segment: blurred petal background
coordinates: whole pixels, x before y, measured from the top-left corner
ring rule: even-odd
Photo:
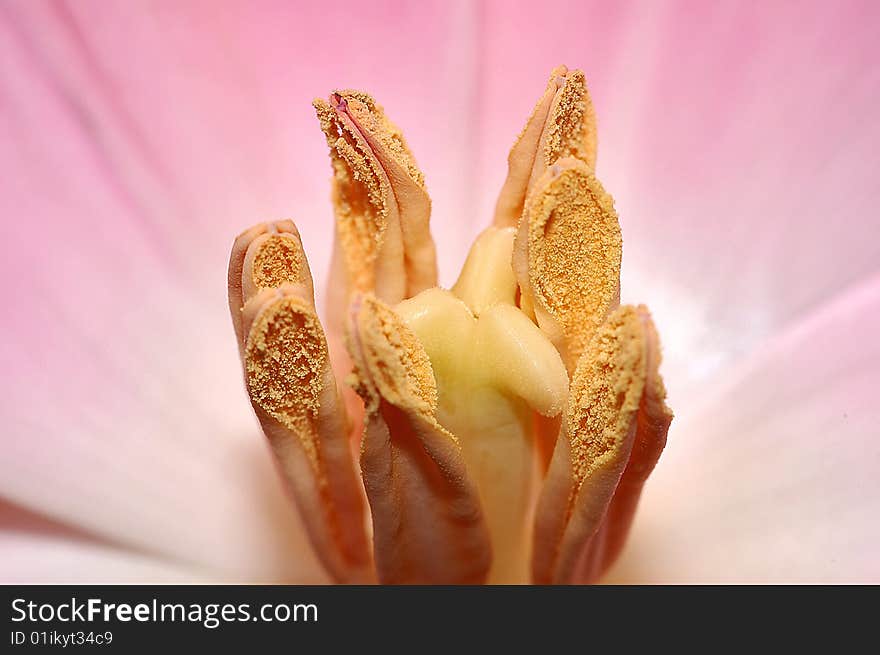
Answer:
[[[609,577],[614,581],[880,581],[880,484],[880,245],[877,208],[880,203],[880,56],[878,3],[766,2],[384,2],[380,3],[0,1],[0,271],[6,287],[1,317],[0,582],[131,581],[326,581],[283,492],[243,389],[225,297],[225,263],[233,236],[256,221],[291,217],[299,226],[317,281],[326,278],[332,228],[327,150],[309,101],[339,86],[369,89],[403,129],[427,178],[443,283],[451,284],[473,237],[487,224],[506,170],[506,155],[555,64],[585,69],[599,120],[598,176],[615,198],[625,241],[622,300],[650,305],[664,341],[664,372],[676,418],[623,559]]]

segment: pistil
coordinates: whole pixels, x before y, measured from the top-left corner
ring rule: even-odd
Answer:
[[[568,391],[568,379],[562,359],[544,334],[515,304],[516,285],[511,266],[513,229],[489,228],[476,240],[453,291],[431,289],[397,305],[397,311],[421,341],[431,361],[438,388],[438,422],[459,439],[469,475],[476,481],[493,547],[493,560],[488,579],[489,583],[523,583],[528,581],[531,543],[530,521],[538,480],[533,412],[549,417],[559,415]]]

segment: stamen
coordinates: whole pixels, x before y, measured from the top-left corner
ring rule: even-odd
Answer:
[[[252,279],[254,286],[260,289],[280,287],[283,283],[302,283],[299,272],[303,263],[300,256],[300,247],[291,237],[275,234],[266,238],[255,252],[253,263],[250,267],[252,271]]]
[[[385,115],[381,107],[367,94],[355,91],[338,91],[331,96],[330,103],[320,100],[313,102],[330,149],[333,168],[333,199],[337,222],[336,235],[344,255],[346,279],[339,281],[350,291],[375,292],[379,298],[393,303],[436,284],[436,257],[429,229],[430,201],[424,186],[424,179],[399,129]],[[335,321],[342,318],[342,307],[333,307]]]
[[[405,169],[412,181],[421,188],[425,188],[424,177],[415,160],[400,129],[388,118],[383,109],[368,93],[352,90],[334,93],[339,100],[338,108],[349,116],[369,142],[377,142],[382,146],[375,149],[380,160],[385,159],[382,155],[387,154],[398,164]]]
[[[311,276],[296,227],[288,220],[249,229],[235,242],[230,260],[229,285],[230,310],[239,342],[246,382],[252,404],[285,479],[294,497],[313,546],[329,572],[340,582],[367,582],[374,579],[365,527],[365,502],[349,448],[346,416],[329,361],[327,343],[315,310]]]
[[[352,368],[343,343],[348,305],[353,292],[371,292],[388,303],[395,303],[437,283],[436,254],[429,228],[431,206],[422,175],[400,131],[386,116],[382,108],[367,94],[355,91],[339,91],[332,94],[329,103],[318,99],[314,103],[322,129],[327,137],[333,170],[332,193],[336,227],[327,301],[328,337],[333,347],[334,366],[342,372]],[[347,387],[343,392],[350,415],[358,424],[362,415],[361,401]],[[357,432],[352,435],[356,447]]]
[[[259,314],[251,327],[245,351],[245,361],[248,386],[252,399],[271,416],[297,435],[316,473],[320,473],[315,424],[320,406],[319,398],[324,386],[322,373],[327,363],[327,350],[323,332],[316,316],[302,300],[293,296],[282,296]],[[319,478],[319,483],[326,484],[325,480]]]
[[[397,314],[389,307],[370,296],[364,296],[352,306],[358,318],[357,330],[352,333],[358,342],[352,347],[357,350],[361,361],[359,389],[368,401],[368,411],[374,410],[381,397],[398,407],[416,411],[426,416],[433,416],[437,405],[437,389],[430,361],[422,345]]]
[[[333,171],[332,196],[336,218],[336,236],[342,247],[347,266],[348,284],[352,289],[368,290],[376,287],[376,264],[389,222],[387,201],[390,195],[390,185],[384,172],[360,134],[343,122],[336,110],[321,99],[314,102],[322,129],[330,146]],[[384,256],[402,261],[402,249],[399,244],[389,243]]]
[[[355,383],[367,406],[361,463],[365,487],[372,510],[376,566],[382,583],[448,583],[470,584],[484,582],[492,554],[478,494],[467,473],[457,438],[439,424],[434,414],[437,397],[430,360],[416,337],[399,316],[371,295],[354,298],[350,320],[349,347],[355,366]]]
[[[536,165],[532,175],[532,183],[539,178],[547,168],[563,157],[575,157],[584,162],[591,170],[595,169],[597,140],[595,113],[587,89],[584,73],[578,69],[567,74],[564,83],[555,96],[539,147],[539,154],[542,158],[536,160]]]
[[[658,461],[666,443],[667,435],[673,416],[671,409],[665,404],[666,392],[659,370],[661,359],[660,347],[658,334],[648,311],[644,304],[636,308],[644,330],[646,341],[646,380],[638,411],[635,437],[631,455],[599,532],[604,536],[594,556],[596,577],[603,574],[614,562],[622,551],[632,524],[643,487]]]
[[[595,168],[597,142],[595,116],[582,71],[569,71],[564,65],[553,70],[544,93],[510,152],[508,159],[509,171],[497,203],[494,222],[495,226],[517,226],[527,199],[537,181],[551,165],[561,158],[571,156],[582,160],[591,170]]]
[[[618,302],[622,243],[619,224],[612,200],[582,161],[572,158],[561,160],[539,180],[530,198],[517,234],[513,258],[515,271],[524,297],[533,303],[538,324],[558,348],[570,372],[596,329]]]
[[[632,518],[646,469],[652,468],[665,440],[654,437],[637,438],[646,402],[655,403],[659,377],[656,370],[659,359],[653,355],[655,335],[645,308],[622,306],[612,313],[596,333],[579,361],[572,380],[570,396],[560,435],[539,501],[535,529],[533,575],[536,583],[593,582],[619,551],[622,536],[616,520],[624,522],[624,535]],[[611,549],[605,549],[608,536],[612,535]],[[634,451],[636,440],[646,444]],[[627,469],[631,482],[621,479]],[[618,503],[617,491],[622,492]]]
[[[612,315],[597,334],[590,347],[589,353],[582,358],[573,377],[566,419],[570,441],[574,486],[570,506],[587,478],[596,470],[606,465],[624,449],[633,416],[641,399],[646,375],[644,333],[636,309],[625,305]]]
[[[229,305],[241,355],[245,356],[243,350],[247,335],[242,327],[242,310],[246,303],[264,289],[277,288],[284,284],[295,284],[304,298],[313,306],[314,298],[312,278],[297,228],[289,219],[256,225],[242,233],[234,242],[230,258],[228,276]]]

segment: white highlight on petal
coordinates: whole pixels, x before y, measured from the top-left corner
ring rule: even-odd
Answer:
[[[627,551],[608,577],[608,582],[745,582],[880,582],[880,562],[878,558],[880,495],[880,441],[878,437],[880,369],[880,278],[878,274],[771,342],[697,405],[683,403],[671,430],[665,455],[649,482]]]

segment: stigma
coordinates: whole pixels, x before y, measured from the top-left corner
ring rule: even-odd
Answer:
[[[534,414],[551,419],[560,415],[568,392],[568,376],[561,356],[538,326],[516,305],[517,285],[511,266],[515,229],[490,227],[474,243],[457,282],[452,290],[430,289],[398,304],[395,309],[423,345],[431,363],[438,390],[437,421],[458,438],[465,464],[477,487],[491,541],[493,558],[488,577],[490,583],[523,583],[528,581],[531,544],[530,522],[539,478]]]

